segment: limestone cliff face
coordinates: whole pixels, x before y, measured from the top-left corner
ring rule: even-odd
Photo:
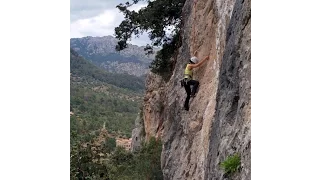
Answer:
[[[250,179],[251,141],[251,98],[251,19],[251,0],[187,0],[183,9],[183,20],[182,45],[179,49],[173,74],[169,82],[165,83],[158,77],[152,74],[148,76],[144,108],[144,122],[147,139],[151,136],[160,136],[163,142],[163,147],[161,160],[164,179],[198,180],[217,179]],[[200,67],[194,70],[194,78],[201,83],[196,97],[190,100],[190,111],[183,110],[183,105],[186,95],[184,88],[181,88],[179,81],[183,78],[184,67],[196,49],[200,60],[209,54],[210,59]],[[219,165],[227,156],[238,152],[241,156],[241,166],[240,171],[235,173],[232,177],[225,176]]]
[[[162,127],[163,121],[163,115],[165,98],[165,84],[161,77],[150,72],[147,77],[146,82],[146,93],[144,98],[143,113],[144,124],[145,132],[145,136],[146,140],[149,140],[151,136],[158,138],[160,135]]]
[[[132,149],[130,150],[135,151],[136,151],[140,150],[141,146],[141,143],[144,139],[144,131],[143,120],[140,115],[138,116],[137,117],[135,121],[135,126],[133,130],[132,131],[132,138],[131,145]]]

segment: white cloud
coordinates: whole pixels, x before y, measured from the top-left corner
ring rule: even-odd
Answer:
[[[96,16],[102,13],[106,10],[115,9],[118,4],[126,2],[128,0],[89,0],[91,1],[85,0],[70,0],[70,16],[71,22],[73,22],[77,20],[87,18],[91,18]]]
[[[114,34],[114,28],[118,26],[124,18],[122,13],[120,13],[118,9],[115,8],[111,9],[107,9],[105,10],[101,13],[95,16],[76,20],[70,23],[70,37],[73,38],[78,38],[88,36],[105,36],[109,35],[113,36]],[[130,43],[141,46],[151,42],[150,41],[147,34],[143,34],[138,38],[134,38],[134,36],[130,42]],[[148,4],[145,3],[143,4],[136,4],[128,9],[133,10],[137,11]]]
[[[90,36],[100,36],[113,35],[114,33],[114,29],[121,21],[123,19],[116,9],[112,10],[105,10],[103,13],[91,18],[81,19],[74,22],[70,24],[70,34],[71,38],[77,37]]]

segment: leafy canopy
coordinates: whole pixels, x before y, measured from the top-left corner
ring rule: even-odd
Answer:
[[[179,31],[178,25],[180,25],[182,8],[186,0],[156,0],[152,1],[148,0],[133,0],[133,2],[131,3],[120,4],[116,7],[124,14],[125,18],[118,27],[115,28],[115,32],[116,36],[120,41],[118,43],[117,50],[124,50],[127,46],[127,41],[131,39],[132,35],[139,37],[139,34],[149,31],[149,37],[152,42],[152,46],[158,46],[168,42],[173,38],[166,35],[165,28],[172,27],[175,31]],[[134,11],[130,11],[128,8],[134,4],[136,4],[140,1],[147,1],[148,3],[147,7],[140,9],[138,12]]]
[[[132,0],[134,1],[131,3],[120,4],[116,7],[124,14],[125,18],[118,27],[115,28],[115,32],[116,36],[119,40],[116,50],[120,51],[128,47],[127,41],[134,35],[137,37],[144,32],[148,32],[150,40],[152,41],[152,45],[146,45],[145,50],[148,54],[153,53],[153,46],[162,46],[161,50],[157,52],[155,59],[150,66],[152,72],[161,75],[166,80],[171,76],[173,69],[174,63],[170,60],[177,48],[179,48],[181,44],[180,36],[181,24],[181,15],[185,0]],[[148,5],[137,12],[135,11],[130,11],[128,8],[134,4],[138,3],[140,1],[147,1]],[[167,29],[173,30],[171,34],[166,33]]]

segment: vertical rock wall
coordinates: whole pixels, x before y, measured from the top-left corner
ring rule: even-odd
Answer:
[[[161,164],[165,179],[197,180],[218,179],[229,178],[223,175],[223,172],[218,165],[226,156],[235,152],[240,152],[242,160],[242,169],[234,176],[238,179],[250,179],[250,128],[250,66],[251,50],[250,45],[251,39],[250,0],[187,0],[183,9],[183,20],[182,45],[179,49],[173,74],[169,82],[165,83],[157,76],[150,73],[147,79],[146,92],[143,110],[143,116],[147,140],[152,136],[161,137],[163,144]],[[183,71],[193,52],[198,49],[199,60],[209,55],[210,59],[200,67],[194,70],[194,78],[201,83],[196,97],[190,100],[190,111],[183,110],[183,104],[186,97],[185,89],[181,87],[179,82],[183,77]]]

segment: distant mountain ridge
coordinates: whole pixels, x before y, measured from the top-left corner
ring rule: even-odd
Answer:
[[[118,40],[112,36],[94,37],[89,36],[81,38],[70,38],[70,47],[86,59],[90,61],[97,66],[107,70],[107,71],[117,73],[126,73],[131,75],[140,76],[147,74],[149,70],[149,66],[151,62],[154,58],[156,54],[149,55],[145,55],[144,46],[138,46],[129,44],[127,49],[120,52],[118,52],[115,50]],[[155,49],[156,52],[159,49]]]
[[[117,87],[127,89],[132,91],[141,93],[144,89],[144,77],[138,77],[126,74],[119,74],[107,72],[95,66],[90,62],[86,60],[82,57],[75,51],[71,48],[70,51],[70,66],[71,80],[78,79],[78,78],[85,79],[89,82],[93,82],[97,81],[108,84],[113,85]]]

